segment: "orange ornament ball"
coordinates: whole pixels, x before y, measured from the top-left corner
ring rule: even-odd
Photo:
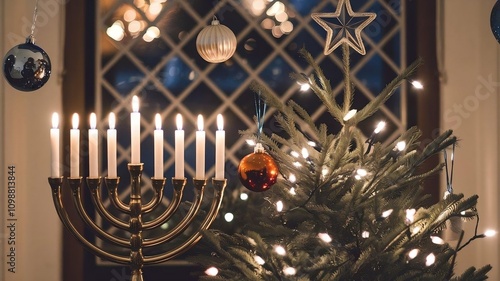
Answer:
[[[240,162],[238,169],[239,178],[242,184],[251,191],[258,192],[262,192],[267,190],[276,183],[279,172],[278,166],[272,157],[268,154],[264,152],[254,152],[244,157]]]

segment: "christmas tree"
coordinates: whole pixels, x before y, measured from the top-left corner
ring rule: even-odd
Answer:
[[[422,171],[421,164],[434,155],[444,153],[458,141],[451,131],[444,132],[425,146],[419,141],[420,133],[417,128],[411,128],[390,143],[381,143],[376,138],[383,124],[377,127],[372,136],[366,138],[358,127],[359,123],[373,115],[401,84],[410,79],[420,62],[414,63],[387,85],[379,95],[357,111],[352,108],[354,90],[350,81],[349,52],[350,41],[342,41],[337,46],[342,46],[344,81],[344,93],[342,105],[335,100],[329,80],[307,51],[301,52],[314,71],[310,76],[300,74],[292,76],[301,84],[307,84],[327,108],[333,122],[337,122],[341,128],[339,132],[329,133],[328,124],[315,124],[310,115],[298,104],[293,101],[283,104],[261,85],[255,85],[255,91],[262,94],[266,103],[277,110],[276,119],[285,134],[257,135],[258,148],[254,155],[266,153],[275,160],[280,171],[276,184],[269,188],[269,184],[274,181],[269,174],[262,173],[252,176],[253,183],[266,182],[261,187],[266,193],[253,193],[239,209],[248,219],[233,233],[221,230],[210,230],[205,233],[204,244],[208,248],[207,253],[196,256],[193,260],[209,270],[202,280],[486,280],[490,265],[477,269],[472,267],[462,274],[456,274],[453,269],[460,250],[474,240],[486,236],[477,233],[478,215],[475,207],[479,197],[452,193],[451,184],[445,198],[435,204],[429,203],[428,196],[422,193],[422,184],[426,178],[437,174],[446,164],[441,164],[428,171]],[[446,224],[457,219],[476,220],[476,232],[465,244],[463,230],[456,245],[450,245],[439,237]],[[227,196],[234,199],[222,208],[235,208],[236,196]],[[261,124],[262,115],[258,111],[257,122]],[[328,46],[333,46],[332,38],[328,38]],[[267,152],[262,153],[261,144]]]

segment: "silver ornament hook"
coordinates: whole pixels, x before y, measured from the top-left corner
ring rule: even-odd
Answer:
[[[34,44],[35,40],[34,33],[36,25],[36,22],[38,14],[38,6],[39,0],[36,0],[35,6],[33,14],[32,24],[31,29],[31,33],[27,39],[26,43],[30,43]]]

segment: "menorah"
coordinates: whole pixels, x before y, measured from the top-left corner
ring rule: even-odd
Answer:
[[[158,207],[163,203],[166,180],[163,176],[162,147],[163,132],[160,128],[162,123],[157,119],[157,129],[155,133],[155,153],[155,175],[150,181],[155,195],[147,202],[143,202],[141,181],[144,165],[138,161],[140,157],[138,143],[134,139],[138,140],[139,130],[138,126],[140,117],[137,107],[131,115],[132,149],[132,162],[127,165],[130,176],[130,194],[128,204],[120,199],[118,188],[120,177],[116,175],[116,152],[114,148],[108,156],[108,175],[103,180],[112,206],[106,207],[103,201],[102,191],[102,177],[97,176],[97,133],[95,129],[95,115],[91,114],[91,128],[89,132],[89,177],[85,177],[93,205],[100,217],[106,222],[126,233],[118,235],[108,232],[89,215],[84,207],[82,192],[83,177],[79,176],[79,144],[78,115],[74,115],[71,133],[71,172],[69,177],[60,177],[59,172],[59,134],[57,113],[53,117],[53,128],[51,132],[52,154],[52,174],[48,180],[52,190],[53,201],[58,215],[63,224],[84,247],[98,257],[116,263],[130,265],[132,281],[143,281],[142,272],[143,266],[157,264],[170,260],[185,252],[195,245],[202,237],[202,232],[210,227],[217,215],[220,208],[226,183],[224,176],[224,132],[222,128],[222,116],[218,117],[219,129],[216,135],[216,172],[212,182],[214,193],[208,210],[202,219],[196,219],[200,212],[207,183],[204,172],[204,134],[201,115],[198,119],[199,129],[197,136],[197,173],[193,180],[194,190],[194,198],[188,211],[175,225],[172,221],[182,202],[187,180],[184,175],[183,137],[182,122],[178,114],[178,129],[176,133],[176,176],[172,179],[173,193],[170,202],[162,212]],[[106,244],[111,244],[130,251],[130,255],[125,255],[112,248],[95,245],[85,238],[75,227],[63,203],[62,194],[64,185],[71,188],[73,204],[81,220]],[[108,134],[108,153],[111,147],[116,147],[116,134],[114,130],[114,115],[110,113],[110,128]],[[167,223],[172,227],[168,230],[159,230],[160,234],[150,232]],[[146,214],[161,213],[149,220],[144,219]],[[155,249],[151,254],[145,253],[145,249]],[[120,216],[128,216],[128,221],[123,220]],[[187,230],[191,225],[194,230]],[[169,245],[169,247],[159,247],[163,245]],[[175,241],[182,234],[186,234]],[[135,96],[133,101],[138,102]]]
[[[152,212],[161,204],[163,196],[166,179],[152,179],[152,186],[154,190],[154,197],[146,204],[142,203],[141,181],[143,164],[129,164],[128,168],[131,179],[131,190],[129,203],[125,204],[118,196],[117,188],[120,178],[105,178],[104,182],[110,199],[115,208],[129,216],[128,222],[114,216],[103,204],[101,194],[101,178],[86,178],[87,183],[93,203],[100,216],[114,226],[127,232],[131,236],[127,239],[108,233],[89,216],[84,208],[81,192],[83,178],[67,178],[67,182],[72,192],[73,203],[80,217],[94,232],[102,240],[130,250],[130,256],[124,256],[108,252],[91,243],[75,228],[66,211],[62,198],[62,188],[65,183],[64,177],[54,178],[49,178],[55,208],[63,224],[82,245],[96,256],[120,264],[129,264],[131,271],[132,281],[143,281],[142,270],[143,266],[161,263],[169,260],[185,252],[197,243],[202,238],[202,231],[208,229],[216,217],[222,201],[226,180],[213,180],[214,195],[209,209],[204,219],[195,231],[181,244],[163,253],[150,256],[143,256],[143,249],[167,243],[182,234],[192,223],[200,208],[204,195],[204,190],[208,180],[194,180],[195,196],[188,212],[179,223],[161,236],[150,238],[143,237],[143,230],[149,230],[154,229],[169,221],[180,205],[187,179],[173,179],[173,197],[168,206],[162,214],[150,221],[143,222],[143,215]]]

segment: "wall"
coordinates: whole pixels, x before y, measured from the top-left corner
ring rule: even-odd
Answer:
[[[41,280],[61,280],[61,225],[53,207],[50,188],[47,182],[50,168],[49,130],[51,125],[51,113],[55,111],[61,112],[62,37],[63,19],[63,0],[46,0],[40,2],[39,12],[35,36],[37,44],[49,54],[52,64],[52,75],[47,84],[40,90],[29,93],[20,92],[12,88],[4,80],[0,87],[0,112],[2,124],[0,128],[0,144],[4,153],[0,154],[1,191],[2,195],[0,205],[3,210],[1,214],[5,215],[6,201],[7,166],[15,166],[16,187],[15,234],[16,243],[15,248],[15,273],[7,272],[6,256],[11,248],[5,248],[6,236],[12,233],[4,226],[7,222],[6,217],[1,218],[2,233],[0,237],[3,246],[0,261],[3,266],[0,276],[0,280],[8,281]],[[35,0],[0,1],[0,43],[2,56],[15,45],[23,43],[30,30]]]
[[[459,146],[456,152],[453,184],[455,191],[467,195],[478,194],[480,218],[479,233],[489,228],[499,230],[499,180],[498,176],[499,164],[499,136],[500,130],[499,112],[500,100],[498,96],[500,76],[499,68],[500,50],[499,45],[493,37],[489,24],[491,10],[495,2],[494,0],[471,1],[465,0],[443,0],[443,18],[444,27],[442,37],[445,49],[437,49],[443,61],[441,76],[442,80],[442,101],[441,105],[442,119],[441,128],[451,128],[460,139]],[[457,272],[463,272],[465,268],[472,265],[479,266],[491,264],[494,268],[490,275],[490,280],[500,280],[499,270],[500,256],[499,240],[498,236],[474,241],[471,246],[460,252]],[[465,223],[465,243],[474,233],[475,221]]]

